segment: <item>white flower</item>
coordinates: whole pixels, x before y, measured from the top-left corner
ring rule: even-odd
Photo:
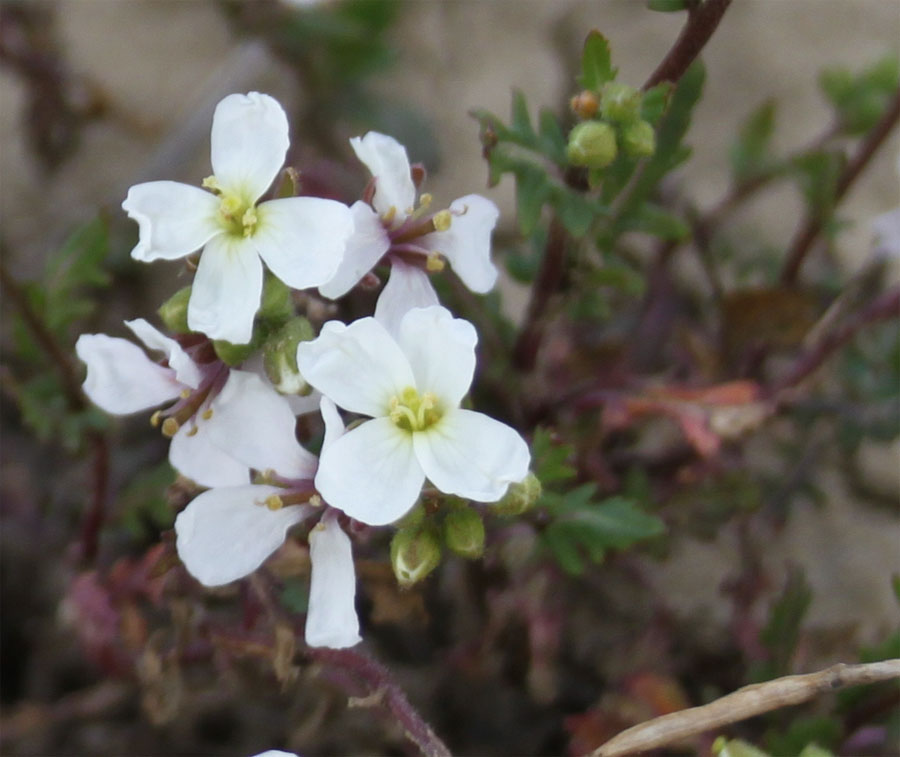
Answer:
[[[414,308],[422,308],[439,305],[439,301],[428,276],[422,269],[406,264],[399,260],[392,261],[390,276],[377,301],[374,316],[392,334],[399,333],[399,326],[402,319],[408,311]]]
[[[254,316],[260,304],[263,279],[262,259],[276,276],[295,289],[313,288],[330,280],[336,272],[354,224],[349,208],[335,201],[309,197],[282,198],[256,204],[282,167],[289,142],[287,117],[276,99],[252,91],[249,95],[228,95],[216,107],[211,134],[211,159],[214,175],[203,182],[212,192],[173,181],[155,181],[132,186],[122,206],[139,225],[139,242],[130,254],[142,262],[177,259],[203,248],[188,307],[188,324],[192,330],[234,343],[247,343],[251,340]]]
[[[367,203],[357,202],[352,207],[355,230],[347,245],[345,256],[334,277],[318,289],[324,296],[335,299],[346,293],[388,252],[393,257],[416,257],[436,271],[443,267],[439,256],[445,257],[463,282],[475,293],[488,292],[496,282],[497,272],[490,260],[490,237],[500,212],[490,200],[474,194],[459,198],[446,210],[435,213],[427,212],[430,195],[420,197],[420,206],[416,209],[416,188],[412,181],[410,165],[405,148],[391,137],[371,131],[363,137],[349,140],[357,156],[369,169],[374,177],[374,191],[371,208]]]
[[[92,402],[111,414],[125,415],[149,409],[168,402],[176,403],[154,417],[163,421],[163,432],[172,437],[168,458],[175,469],[202,486],[225,486],[249,483],[250,467],[261,469],[277,466],[288,475],[299,476],[315,470],[315,458],[300,447],[294,436],[294,417],[288,402],[257,375],[243,371],[230,370],[218,360],[198,364],[176,341],[165,336],[142,318],[124,323],[149,349],[163,351],[168,366],[156,364],[137,346],[127,340],[100,334],[81,334],[76,344],[76,352],[88,369],[83,388]]]
[[[284,481],[284,486],[254,485],[214,488],[196,497],[175,520],[176,550],[188,571],[207,587],[223,585],[249,575],[283,544],[288,530],[321,510],[307,503],[314,494],[311,467],[305,477]],[[310,532],[311,585],[306,627],[306,641],[310,646],[351,647],[360,641],[358,621],[354,606],[356,581],[350,541],[337,522],[336,511],[330,510]],[[333,404],[323,397],[321,408],[326,427],[325,450],[343,433],[343,425]],[[247,442],[234,439],[230,451],[238,458],[250,462],[245,456]],[[282,418],[294,419],[289,410],[282,410]]]
[[[309,383],[346,410],[373,417],[332,442],[321,454],[315,484],[326,501],[359,521],[375,526],[390,523],[404,515],[416,502],[426,477],[441,491],[482,502],[499,501],[511,483],[525,478],[531,458],[526,443],[515,430],[482,414],[458,408],[473,379],[477,335],[471,323],[453,317],[442,307],[415,308],[404,315],[394,335],[374,318],[363,318],[349,325],[334,321],[326,323],[318,339],[298,345],[298,366]]]
[[[878,259],[889,260],[900,260],[900,208],[896,209],[879,215],[872,222],[872,228],[875,238],[874,256]]]

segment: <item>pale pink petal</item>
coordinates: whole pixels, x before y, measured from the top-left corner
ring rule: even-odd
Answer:
[[[445,410],[457,407],[471,385],[476,362],[475,353],[477,334],[471,322],[454,318],[443,306],[411,310],[402,318],[399,329],[398,341],[412,368],[420,392],[430,392],[436,395]]]
[[[359,623],[355,608],[356,578],[350,540],[334,518],[325,518],[309,534],[311,569],[311,583],[305,631],[305,642],[312,647],[349,648],[360,642]]]
[[[530,462],[530,454],[527,444],[514,429],[481,413],[458,409],[445,414],[439,423],[425,431],[414,434],[414,443],[416,455],[429,480],[441,491],[482,502],[495,502],[504,495],[510,483],[519,482],[527,475]]]
[[[369,317],[355,321],[348,326],[340,322],[330,321],[324,325],[320,334],[314,341],[301,342],[298,346],[297,359],[299,370],[309,383],[344,409],[371,416],[386,415],[390,409],[390,399],[408,387],[415,387],[415,381],[408,362],[397,343],[377,321]]]
[[[477,293],[485,293],[491,290],[496,282],[498,273],[490,258],[491,236],[500,212],[492,201],[478,195],[467,195],[451,203],[452,220],[449,230],[442,232],[434,232],[422,238],[421,244],[431,251],[437,251],[448,259],[454,271],[470,290]]]
[[[357,156],[369,169],[375,180],[374,208],[381,215],[388,214],[394,207],[397,221],[404,220],[414,206],[416,191],[412,180],[409,161],[405,147],[391,137],[377,132],[368,132],[363,138],[355,137],[350,139],[350,144]]]
[[[180,428],[172,438],[169,449],[169,462],[180,474],[204,487],[223,487],[247,484],[251,478],[248,466],[220,449],[209,436],[206,429],[207,423],[201,418],[195,418]]]
[[[283,477],[293,479],[313,477],[316,467],[316,458],[299,444],[295,435],[295,417],[288,401],[257,375],[249,372],[232,370],[225,385],[211,403],[209,419],[197,421],[206,431],[210,439],[219,449],[248,466],[260,471],[273,470]]]
[[[268,95],[252,92],[246,95],[233,94],[226,97],[217,105],[214,115],[211,136],[211,159],[214,175],[226,193],[236,194],[248,204],[254,204],[272,183],[283,164],[289,144],[289,129],[286,115],[280,104]]]
[[[125,322],[125,325],[143,342],[148,349],[162,351],[166,356],[169,367],[173,370],[178,381],[188,387],[196,389],[202,381],[203,376],[199,368],[175,340],[167,337],[145,320],[141,318]]]
[[[384,525],[400,518],[413,506],[419,496],[425,475],[415,457],[411,435],[401,430],[387,418],[375,418],[349,431],[331,443],[322,453],[315,482],[317,488],[327,503],[341,510],[354,519],[370,525]]]
[[[255,248],[273,273],[292,288],[305,289],[323,284],[334,276],[342,259],[347,241],[353,230],[352,214],[347,206],[332,200],[310,197],[295,197],[275,200],[260,204],[257,209],[258,223],[251,239]]]
[[[263,268],[257,252],[249,240],[222,235],[211,240],[204,248],[194,280],[188,307],[188,325],[192,330],[201,332],[214,339],[219,339],[238,344],[248,343],[252,336],[254,316],[259,307],[262,290]]]
[[[116,415],[125,415],[148,409],[177,398],[185,387],[176,380],[174,372],[151,361],[138,346],[124,339],[111,337],[103,334],[82,334],[76,342],[76,354],[87,365],[87,375],[82,389],[93,403],[107,412]]]
[[[366,203],[359,201],[351,206],[354,225],[353,233],[348,240],[343,258],[334,276],[327,282],[319,287],[319,291],[322,295],[331,299],[337,299],[352,289],[366,273],[370,271],[390,247],[390,239],[377,214]]]
[[[414,308],[424,308],[439,305],[439,300],[427,273],[421,269],[398,260],[392,260],[390,277],[377,301],[374,316],[395,338],[399,331],[400,321],[407,312]]]
[[[199,249],[215,236],[224,232],[218,220],[219,199],[214,195],[199,188],[171,181],[155,181],[131,186],[122,207],[139,226],[139,240],[131,253],[132,257],[143,262],[151,262],[158,259],[172,260],[185,256]]]
[[[175,520],[176,546],[179,556],[187,569],[197,580],[207,586],[219,586],[247,576],[258,568],[284,542],[288,528],[302,521],[312,513],[313,508],[306,506],[290,506],[271,511],[265,504],[266,497],[283,493],[283,489],[271,486],[247,485],[213,489],[198,495]]]

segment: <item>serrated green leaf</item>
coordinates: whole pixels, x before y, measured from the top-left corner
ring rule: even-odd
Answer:
[[[536,135],[532,127],[526,99],[523,93],[519,90],[514,90],[512,101],[510,131],[514,135],[526,145],[533,145],[536,141]]]
[[[662,82],[643,93],[641,112],[641,118],[656,126],[667,108],[674,86],[671,82]]]
[[[533,466],[535,472],[545,489],[545,495],[548,494],[546,487],[550,484],[571,479],[577,474],[570,462],[574,455],[574,447],[569,444],[555,442],[548,430],[538,427],[534,433],[531,446]]]
[[[554,112],[547,108],[542,108],[539,115],[539,136],[543,152],[561,167],[567,164],[566,152],[567,140]]]
[[[545,175],[538,166],[533,168],[521,169],[516,172],[516,192],[517,216],[521,232],[525,236],[531,235],[540,218],[541,208],[549,194]]]
[[[618,70],[612,66],[609,45],[605,37],[598,30],[593,30],[588,35],[584,44],[582,56],[582,71],[579,82],[582,87],[590,90],[599,91],[605,82],[615,79]]]
[[[738,136],[730,151],[732,171],[736,182],[743,182],[768,170],[775,161],[769,154],[771,138],[774,132],[776,108],[775,100],[768,100],[754,110],[740,128]]]

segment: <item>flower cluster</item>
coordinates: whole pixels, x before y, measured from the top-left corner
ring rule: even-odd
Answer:
[[[212,174],[200,188],[165,180],[132,186],[122,206],[139,226],[139,240],[131,256],[144,262],[188,257],[195,274],[189,291],[160,310],[175,337],[166,336],[142,318],[125,324],[149,351],[162,354],[157,362],[127,338],[82,334],[75,349],[88,370],[83,389],[92,401],[109,413],[121,415],[157,408],[150,419],[171,441],[168,459],[177,471],[205,489],[175,519],[177,552],[188,571],[205,586],[220,586],[251,574],[283,543],[290,527],[306,523],[312,569],[306,632],[307,644],[342,648],[361,640],[354,604],[356,584],[348,527],[353,521],[373,527],[395,523],[413,509],[427,484],[430,490],[481,503],[496,502],[529,474],[530,454],[523,437],[507,425],[461,406],[474,377],[477,335],[473,326],[441,307],[428,275],[449,266],[472,291],[487,292],[498,277],[490,258],[490,237],[499,212],[488,199],[470,194],[435,212],[430,195],[418,194],[405,148],[390,137],[373,132],[351,140],[351,148],[373,176],[363,199],[350,206],[317,197],[266,197],[280,174],[289,144],[288,121],[280,104],[266,94],[228,95],[215,110],[211,139]],[[291,290],[315,289],[325,298],[341,298],[378,265],[391,268],[372,317],[323,323],[317,337],[307,319],[296,312]],[[296,439],[296,414],[320,411],[326,432],[317,458]],[[170,314],[182,302],[181,320]],[[348,429],[341,411],[354,417]]]

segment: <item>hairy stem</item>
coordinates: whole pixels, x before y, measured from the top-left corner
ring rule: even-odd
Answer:
[[[348,649],[311,648],[308,653],[310,657],[338,669],[351,673],[365,684],[369,692],[368,696],[361,700],[355,700],[358,706],[369,704],[377,704],[385,707],[396,719],[409,739],[416,744],[425,757],[451,757],[451,752],[411,704],[406,695],[393,678],[388,670],[378,662],[358,652]]]
[[[860,144],[857,151],[847,164],[838,179],[834,197],[835,205],[840,201],[859,176],[900,119],[900,91],[899,89],[881,119]],[[781,276],[782,285],[791,285],[796,282],[800,268],[808,252],[822,230],[824,219],[818,214],[810,213],[797,231],[791,244]]]
[[[713,34],[732,0],[704,0],[704,2],[689,7],[687,21],[675,43],[642,87],[646,90],[664,81],[676,83],[698,56]]]

